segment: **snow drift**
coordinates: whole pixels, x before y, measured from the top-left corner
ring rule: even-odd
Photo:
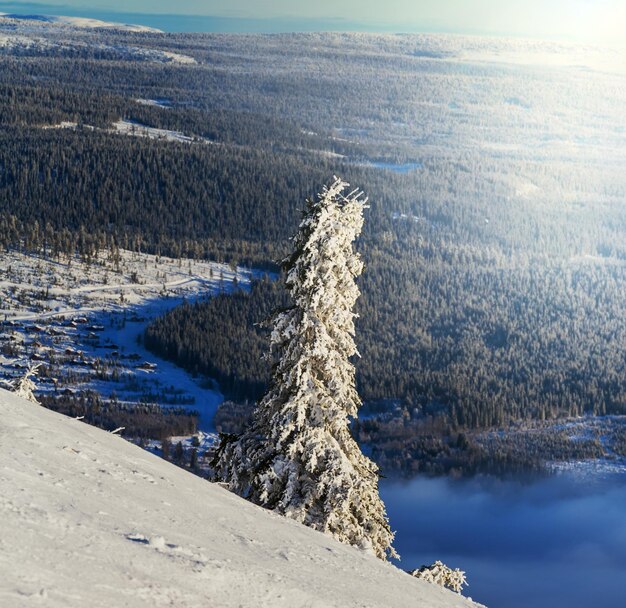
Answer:
[[[0,604],[3,608],[88,606],[92,608],[116,606],[237,607],[374,607],[457,608],[477,605],[454,593],[413,578],[374,557],[317,532],[248,503],[220,487],[203,480],[111,434],[47,410],[0,389]]]

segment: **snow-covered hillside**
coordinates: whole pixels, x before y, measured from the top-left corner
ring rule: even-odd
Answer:
[[[160,33],[161,30],[141,25],[116,23],[96,19],[64,16],[38,15],[21,15],[5,13],[0,12],[0,19],[13,24],[39,26],[48,26],[60,28],[105,29],[114,29],[122,31],[135,32],[143,32]]]
[[[107,58],[122,61],[142,61],[174,65],[192,65],[197,62],[193,57],[168,50],[155,47],[151,44],[127,44],[107,38],[107,34],[151,34],[158,35],[160,31],[145,26],[114,23],[85,18],[35,15],[20,15],[0,13],[0,53],[10,55],[14,54],[18,55],[62,57],[88,56],[99,59]]]
[[[376,558],[246,502],[222,488],[194,476],[113,435],[0,391],[0,605],[4,608],[20,608],[28,606],[65,607],[160,607],[303,607],[466,608],[475,604],[446,590],[415,579]]]

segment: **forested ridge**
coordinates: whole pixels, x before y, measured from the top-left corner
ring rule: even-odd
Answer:
[[[138,34],[115,32],[75,33],[82,43],[96,35],[110,47],[160,49],[192,56],[197,63],[180,65],[124,57],[121,51],[96,54],[86,48],[69,56],[58,50],[0,53],[0,245],[45,250],[52,255],[77,249],[88,258],[97,248],[119,247],[178,256],[206,257],[274,269],[287,249],[305,201],[336,173],[364,190],[371,200],[359,246],[366,268],[360,282],[357,377],[359,392],[370,406],[394,403],[407,428],[441,417],[447,430],[494,427],[514,420],[625,412],[626,178],[624,172],[624,76],[610,73],[467,61],[463,53],[483,51],[479,40],[449,37],[316,35],[238,36]],[[145,344],[194,371],[215,375],[232,397],[253,399],[262,392],[268,374],[260,357],[266,345],[258,324],[282,297],[276,285],[265,281],[248,293],[220,297],[176,310],[148,330]],[[119,121],[183,133],[189,142],[115,132],[114,123]]]
[[[358,305],[357,342],[361,356],[356,360],[358,389],[364,401],[397,400],[409,411],[425,413],[448,412],[451,428],[488,428],[521,419],[551,419],[592,414],[624,413],[626,405],[626,359],[623,348],[626,332],[620,305],[624,297],[624,266],[607,269],[583,262],[572,268],[546,268],[540,273],[532,268],[513,274],[506,267],[478,273],[446,271],[446,281],[434,286],[430,276],[413,273],[395,283],[405,298],[386,292],[376,267],[368,266],[371,279],[363,278],[363,295]],[[144,338],[147,346],[162,356],[173,359],[189,369],[216,377],[231,397],[253,399],[260,397],[269,376],[268,363],[261,358],[267,348],[263,327],[259,325],[276,308],[286,304],[279,284],[266,281],[256,284],[250,292],[216,298],[175,309],[149,327]],[[593,283],[601,281],[614,287],[614,292],[589,296]],[[487,301],[483,289],[486,284],[493,293]],[[541,299],[548,292],[552,293],[549,305]],[[487,305],[495,299],[498,305],[496,310]],[[423,296],[427,287],[432,297]]]

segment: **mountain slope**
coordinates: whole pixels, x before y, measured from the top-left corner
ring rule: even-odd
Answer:
[[[29,26],[42,28],[47,26],[52,27],[68,29],[112,29],[129,32],[138,32],[161,33],[161,30],[141,25],[127,24],[104,21],[96,19],[66,16],[38,15],[26,15],[3,13],[0,12],[0,20],[1,20],[25,27]]]
[[[315,531],[261,509],[216,486],[178,468],[113,435],[27,402],[0,390],[0,605],[6,608],[29,606],[63,607],[158,606],[265,607],[374,607],[461,608],[475,605],[460,596],[412,578],[393,567]]]

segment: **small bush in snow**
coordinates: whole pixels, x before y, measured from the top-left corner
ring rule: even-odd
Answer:
[[[438,560],[430,566],[423,566],[408,573],[415,577],[450,589],[460,594],[464,586],[468,585],[465,575],[465,572],[458,569],[453,570]]]
[[[32,376],[36,375],[39,365],[30,365],[22,377],[15,379],[11,384],[12,391],[18,396],[24,398],[37,404],[39,403],[34,394],[34,392],[36,385],[32,379]]]

